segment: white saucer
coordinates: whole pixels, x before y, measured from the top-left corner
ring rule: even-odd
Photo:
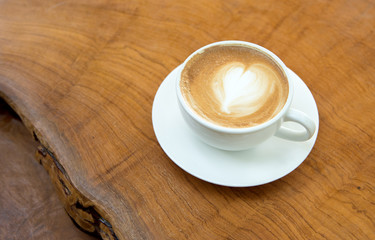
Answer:
[[[232,152],[220,150],[209,146],[197,139],[191,132],[182,117],[177,102],[177,98],[175,88],[176,68],[166,78],[159,87],[154,100],[152,112],[152,118],[154,130],[157,138],[162,148],[172,161],[187,172],[198,178],[215,184],[234,187],[246,187],[264,184],[278,179],[288,174],[298,167],[306,158],[314,146],[317,136],[319,124],[319,119],[317,106],[311,92],[305,84],[295,73],[291,71],[294,78],[295,91],[295,95],[292,103],[292,107],[303,111],[311,117],[316,123],[317,129],[314,135],[309,141],[303,142],[294,142],[281,139],[276,137],[272,137],[264,143],[253,149],[237,152]],[[289,127],[298,129],[301,126],[283,123]]]

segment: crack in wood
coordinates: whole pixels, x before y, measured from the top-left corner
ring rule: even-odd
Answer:
[[[71,181],[64,168],[59,162],[53,153],[48,149],[42,145],[40,143],[35,133],[34,132],[34,137],[40,144],[36,152],[36,159],[47,171],[51,179],[57,190],[59,198],[63,202],[65,210],[77,226],[83,231],[106,240],[118,240],[118,239],[110,223],[100,215],[93,203],[73,186]]]

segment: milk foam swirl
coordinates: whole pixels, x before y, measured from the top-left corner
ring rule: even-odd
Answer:
[[[240,117],[254,113],[262,107],[267,101],[274,91],[275,87],[272,78],[274,74],[272,69],[265,65],[260,63],[257,63],[247,66],[239,62],[231,62],[221,67],[216,73],[212,81],[212,89],[218,101],[223,113],[236,117]]]
[[[181,73],[180,89],[186,102],[195,113],[202,118],[217,125],[234,128],[244,128],[258,125],[267,121],[276,115],[283,108],[288,96],[288,82],[286,77],[280,66],[267,55],[253,48],[242,46],[215,46],[206,49],[202,52],[197,54],[188,61]]]

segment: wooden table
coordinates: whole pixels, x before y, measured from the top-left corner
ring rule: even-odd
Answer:
[[[104,1],[100,0],[80,1],[0,0],[0,95],[20,116],[25,125],[38,143],[37,160],[46,168],[69,215],[86,231],[95,232],[105,239],[375,239],[375,146],[374,142],[375,70],[375,2],[363,0],[355,1],[229,1]],[[273,51],[294,71],[303,79],[315,97],[320,113],[320,129],[315,147],[302,165],[285,177],[269,184],[250,188],[228,188],[204,182],[183,171],[167,157],[157,142],[152,126],[151,111],[154,96],[163,79],[193,51],[206,44],[224,39],[238,39],[256,43]]]
[[[33,159],[35,154],[36,143],[20,120],[4,101],[0,100],[0,180],[1,184],[0,199],[0,239],[29,239],[36,240],[65,239],[74,240],[95,239],[76,228],[64,210],[53,186],[49,179],[47,172]]]

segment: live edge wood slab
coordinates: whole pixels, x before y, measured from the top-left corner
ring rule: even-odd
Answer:
[[[66,213],[51,182],[47,173],[36,161],[33,161],[37,144],[27,130],[20,120],[4,101],[0,99],[0,181],[1,185],[0,198],[0,239],[4,240],[17,239],[42,240],[49,239],[47,240],[56,239],[83,240],[96,239],[76,228]]]
[[[82,1],[0,0],[0,95],[17,113],[38,144],[35,157],[47,171],[67,212],[82,229],[95,233],[105,239],[375,239],[375,146],[374,142],[375,70],[375,3],[371,1],[296,1],[133,1],[90,0]],[[164,78],[192,52],[203,45],[224,39],[238,39],[256,43],[273,51],[304,80],[316,99],[320,116],[320,128],[316,145],[305,162],[289,175],[272,183],[252,188],[232,188],[213,185],[195,178],[179,168],[164,154],[157,141],[152,128],[151,112],[154,95]]]

